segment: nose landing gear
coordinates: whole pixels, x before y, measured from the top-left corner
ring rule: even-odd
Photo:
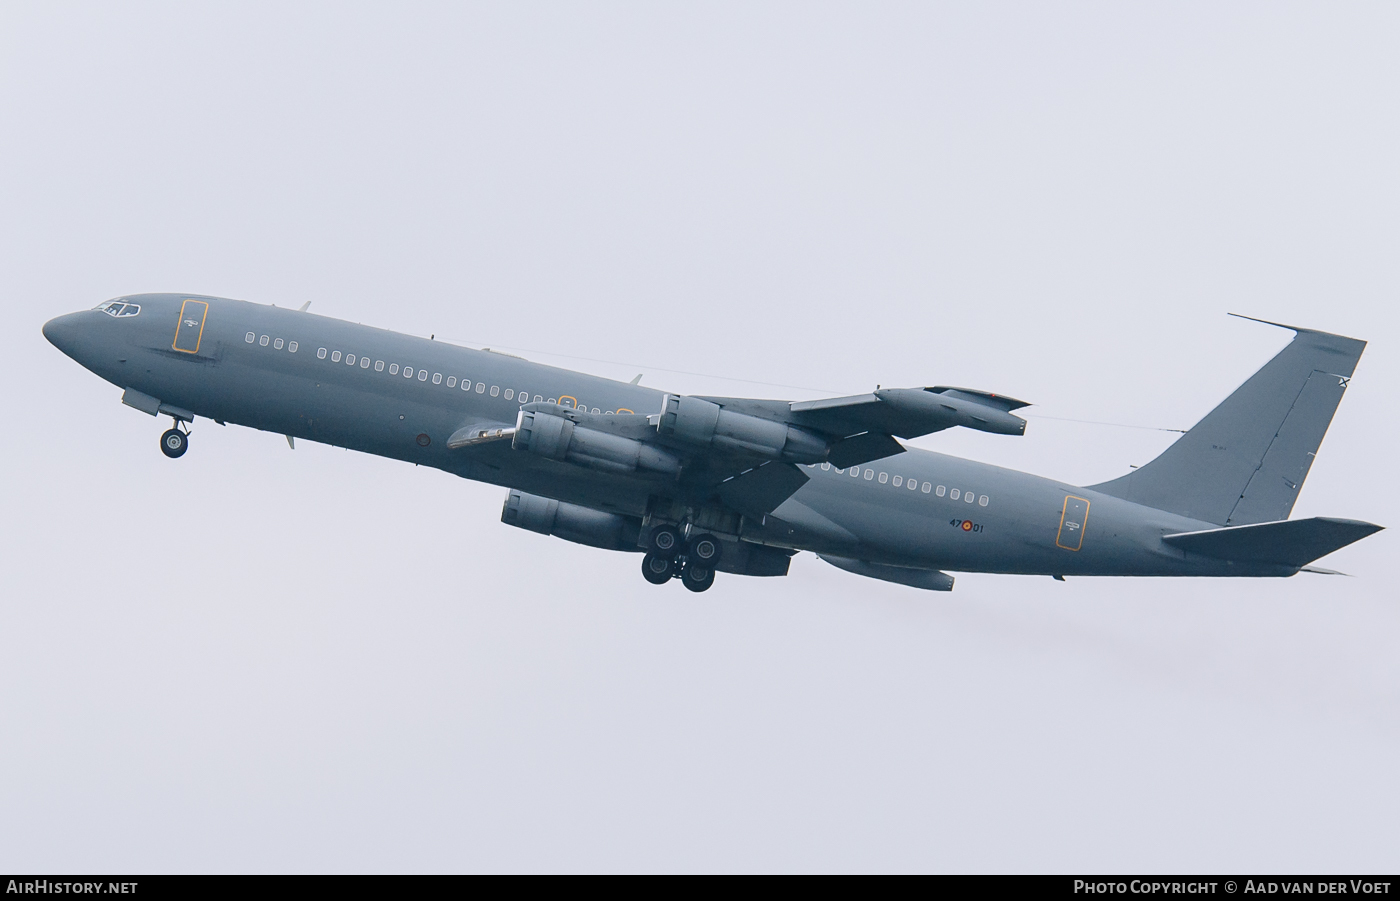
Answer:
[[[188,449],[188,432],[182,430],[180,420],[176,419],[174,427],[166,431],[161,437],[160,444],[162,452],[169,458],[177,458],[183,455]]]

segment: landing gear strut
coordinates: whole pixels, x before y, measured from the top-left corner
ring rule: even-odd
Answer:
[[[188,433],[182,430],[180,420],[176,420],[175,426],[163,433],[160,443],[162,452],[169,458],[177,458],[183,455],[188,449]]]

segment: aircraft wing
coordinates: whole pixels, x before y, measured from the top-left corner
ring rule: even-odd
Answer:
[[[665,394],[661,412],[647,416],[590,413],[581,409],[540,402],[523,405],[515,426],[491,422],[467,422],[450,437],[448,447],[458,450],[509,439],[513,451],[536,454],[560,462],[618,474],[634,474],[654,483],[656,494],[697,499],[716,495],[729,507],[749,514],[771,512],[809,480],[799,465],[828,462],[841,469],[903,453],[899,438],[910,438],[957,426],[1011,435],[1023,435],[1026,421],[1009,413],[1027,403],[993,393],[950,387],[880,389],[871,394],[802,402]]]

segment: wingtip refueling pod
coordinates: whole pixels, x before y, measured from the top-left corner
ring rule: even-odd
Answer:
[[[1001,395],[970,389],[940,386],[918,389],[878,389],[874,395],[895,410],[918,419],[936,421],[943,428],[958,426],[999,434],[1024,435],[1027,422],[1020,417],[1012,415],[1009,411],[1030,405],[1023,401]]]

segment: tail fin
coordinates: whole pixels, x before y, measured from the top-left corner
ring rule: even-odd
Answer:
[[[1121,478],[1090,487],[1098,492],[1223,526],[1287,520],[1314,457],[1367,342],[1294,326],[1280,326],[1297,332],[1291,343],[1155,460]]]

